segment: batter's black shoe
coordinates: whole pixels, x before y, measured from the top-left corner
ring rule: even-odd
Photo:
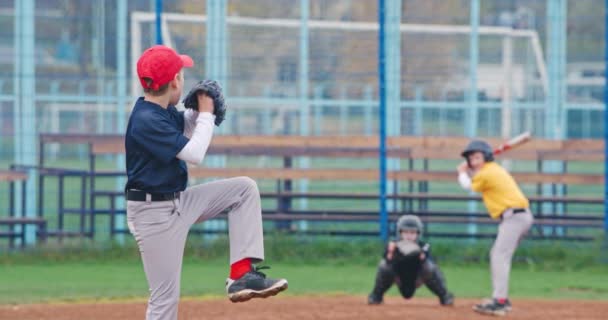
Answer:
[[[510,300],[509,299],[505,299],[505,303],[504,303],[506,311],[508,312],[512,311],[512,305]],[[494,299],[488,298],[484,299],[483,299],[481,304],[483,304],[492,303]]]
[[[378,296],[373,293],[371,293],[368,297],[368,305],[379,305],[383,303],[383,299],[382,296]]]
[[[500,316],[505,316],[511,309],[509,301],[509,307],[507,307],[507,303],[500,303],[495,299],[491,300],[485,300],[480,304],[474,305],[473,310],[479,313],[487,315]]]
[[[232,302],[244,302],[254,298],[265,298],[276,295],[288,288],[288,283],[286,279],[267,279],[265,274],[258,270],[269,269],[269,267],[256,267],[237,280],[227,279],[226,286],[228,297]]]
[[[448,292],[448,293],[441,297],[440,298],[440,304],[443,306],[453,306],[454,304],[454,296],[452,293]]]
[[[509,299],[506,299],[505,304],[505,308],[508,312],[512,311],[512,305]]]

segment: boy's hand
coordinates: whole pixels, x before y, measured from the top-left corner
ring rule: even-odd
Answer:
[[[392,241],[391,240],[388,244],[387,251],[387,258],[388,260],[392,260],[396,247],[396,243]]]
[[[198,92],[197,94],[198,110],[200,112],[207,112],[213,114],[214,110],[214,107],[213,100],[206,94],[202,92]]]
[[[221,86],[215,80],[205,80],[203,81],[199,81],[190,91],[183,100],[184,107],[196,110],[200,112],[209,112],[215,115],[215,125],[218,126],[222,123],[226,116],[227,106],[224,99]],[[209,109],[209,105],[207,98],[211,101],[211,106]]]
[[[457,170],[460,173],[467,173],[469,170],[470,169],[467,162],[465,161],[458,165]]]

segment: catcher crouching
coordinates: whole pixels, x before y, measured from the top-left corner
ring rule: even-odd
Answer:
[[[368,298],[368,304],[375,305],[382,303],[384,294],[388,291],[393,284],[397,285],[402,296],[407,299],[413,297],[417,288],[423,284],[438,297],[441,306],[451,306],[454,302],[454,295],[448,291],[445,278],[439,267],[433,260],[430,254],[430,244],[421,241],[423,226],[421,220],[415,215],[403,215],[397,222],[396,232],[398,241],[390,241],[379,264],[376,275],[374,287]]]

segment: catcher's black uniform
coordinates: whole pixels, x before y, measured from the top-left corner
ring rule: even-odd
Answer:
[[[374,288],[368,299],[368,304],[378,304],[382,303],[384,294],[394,283],[397,285],[402,296],[407,299],[412,298],[417,288],[424,284],[439,298],[441,305],[453,305],[454,296],[447,290],[445,278],[437,265],[433,260],[430,254],[430,245],[421,241],[415,243],[402,240],[397,243],[397,247],[394,252],[392,259],[388,259],[386,249],[383,255],[383,259],[380,262],[377,271]],[[424,253],[424,258],[420,259],[421,253]]]

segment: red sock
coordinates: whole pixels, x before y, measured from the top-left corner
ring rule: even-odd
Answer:
[[[496,298],[496,301],[501,304],[505,304],[507,300],[506,298]]]
[[[232,264],[230,270],[230,279],[235,280],[239,279],[240,278],[248,272],[252,270],[252,264],[250,259],[249,258],[245,258],[243,259],[238,261]]]

